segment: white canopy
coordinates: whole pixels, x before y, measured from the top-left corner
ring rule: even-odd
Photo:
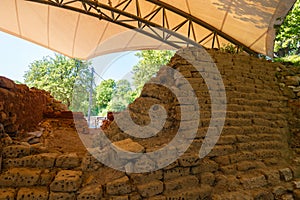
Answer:
[[[245,50],[273,56],[274,24],[279,24],[296,1],[294,0],[178,0],[51,0],[0,0],[0,30],[30,41],[69,56],[84,59],[92,58],[103,54],[127,50],[150,49],[164,49],[177,48],[187,44],[192,45],[198,43],[207,47],[219,47],[229,42],[243,46]]]

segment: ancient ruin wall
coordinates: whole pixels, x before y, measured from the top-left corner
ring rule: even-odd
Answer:
[[[39,90],[34,88],[29,88],[25,85],[21,84],[16,84],[11,80],[7,78],[0,76],[0,124],[3,124],[6,133],[11,134],[15,134],[19,131],[27,131],[32,130],[37,127],[38,123],[42,121],[44,112],[52,112],[56,110],[65,110],[66,108],[59,102],[54,99],[48,92]]]
[[[3,148],[2,159],[2,171],[0,175],[0,199],[126,199],[164,199],[300,199],[297,165],[292,162],[294,155],[289,145],[291,137],[289,121],[293,116],[288,104],[288,98],[283,95],[276,77],[277,68],[282,66],[278,64],[243,55],[234,55],[211,51],[211,55],[218,67],[225,85],[227,98],[227,116],[222,134],[217,144],[209,155],[199,160],[198,153],[209,126],[211,102],[206,84],[197,71],[188,61],[179,56],[172,58],[170,66],[179,71],[188,79],[196,92],[201,110],[201,120],[196,137],[187,152],[170,165],[154,172],[141,174],[130,174],[105,167],[88,154],[82,156],[75,152],[53,152],[46,149],[42,143],[33,145],[15,142],[7,138],[2,139]],[[128,107],[132,117],[137,124],[144,125],[150,121],[147,112],[151,103],[159,103],[165,107],[168,113],[167,121],[163,129],[157,136],[148,140],[144,139],[129,138],[113,123],[106,133],[116,145],[123,147],[134,147],[140,151],[149,152],[161,147],[170,140],[178,130],[181,112],[189,112],[188,108],[178,111],[179,104],[175,97],[168,89],[148,83],[144,88],[141,97]],[[169,74],[162,70],[158,73],[158,78],[175,86],[180,86],[181,82],[175,79],[170,79]],[[185,58],[197,59],[197,49],[187,49],[182,52]],[[95,137],[90,148],[95,151],[101,151],[101,142]],[[147,167],[147,163],[137,163],[133,160],[130,166],[140,168]],[[111,162],[115,162],[114,158],[108,158]]]

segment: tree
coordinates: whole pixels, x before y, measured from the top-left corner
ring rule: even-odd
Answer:
[[[56,54],[54,58],[50,57],[44,57],[43,59],[35,61],[29,65],[29,70],[25,72],[24,79],[25,77],[25,83],[30,87],[34,87],[48,91],[57,99],[60,100],[65,104],[73,111],[79,111],[84,105],[86,100],[86,96],[82,95],[87,93],[89,91],[92,79],[91,74],[89,67],[90,63],[76,59],[71,59],[66,57],[62,55]],[[72,102],[74,98],[78,102],[76,103]],[[78,84],[81,87],[77,87]]]
[[[99,108],[99,112],[102,112],[102,110],[106,109],[113,96],[114,91],[115,93],[116,84],[114,80],[113,79],[109,79],[101,82],[96,88],[96,101],[97,105]]]
[[[297,0],[293,7],[284,20],[284,21],[281,26],[274,28],[277,28],[274,51],[279,57],[283,57],[291,55],[300,55],[300,25],[299,27],[300,21],[300,0]]]
[[[113,92],[113,96],[111,100],[108,104],[108,105],[107,109],[111,111],[117,112],[121,111],[125,109],[129,103],[132,103],[134,99],[133,96],[135,94],[132,89],[131,86],[130,82],[127,80],[124,79],[117,81],[114,93]]]
[[[145,83],[151,79],[160,68],[162,66],[168,63],[168,62],[175,53],[174,51],[170,51],[150,50],[145,50],[137,53],[136,54],[140,59],[138,63],[134,66],[132,70],[134,74],[133,78],[134,82],[134,87],[135,85],[137,92],[135,92],[139,95],[141,90]]]

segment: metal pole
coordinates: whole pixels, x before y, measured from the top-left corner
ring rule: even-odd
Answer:
[[[92,102],[93,89],[94,73],[94,69],[92,66],[91,71],[92,71],[91,76],[91,80],[89,94],[89,99],[88,114],[88,126],[90,127],[91,110]]]

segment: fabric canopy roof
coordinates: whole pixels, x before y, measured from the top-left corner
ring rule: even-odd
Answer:
[[[252,51],[270,56],[273,54],[274,24],[280,24],[296,0],[166,0],[39,0],[0,0],[0,30],[43,46],[68,56],[83,59],[89,59],[107,53],[129,50],[148,49],[173,49],[183,46],[200,44],[207,47],[219,47],[230,42],[244,47],[248,52]]]

